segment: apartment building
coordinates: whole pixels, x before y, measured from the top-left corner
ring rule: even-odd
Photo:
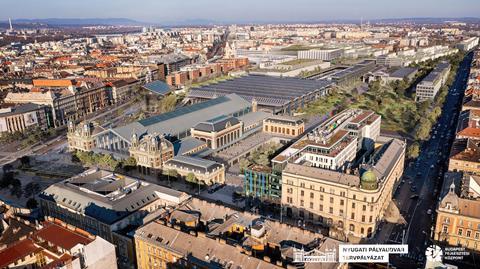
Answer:
[[[135,263],[135,256],[133,239],[127,234],[143,223],[146,218],[155,211],[169,206],[176,205],[186,200],[189,196],[184,193],[126,176],[107,171],[96,169],[90,169],[80,174],[50,186],[38,196],[41,210],[45,216],[49,216],[60,220],[93,234],[101,237],[111,243],[115,244],[119,261],[118,265],[122,268],[133,268]]]
[[[80,119],[85,115],[89,114],[106,107],[110,105],[111,103],[108,92],[103,84],[101,85],[96,84],[96,85],[77,87],[72,91],[69,86],[57,89],[50,89],[53,87],[41,88],[34,88],[28,92],[9,92],[4,100],[6,103],[21,104],[32,103],[34,104],[50,106],[52,111],[54,125],[59,126],[67,124],[69,120],[75,120]]]
[[[466,39],[457,44],[457,48],[462,51],[466,52],[469,51],[474,48],[479,44],[479,37],[473,37]]]
[[[416,100],[420,102],[427,100],[433,100],[436,96],[441,87],[445,84],[447,79],[450,72],[451,67],[449,63],[445,62],[441,62],[419,83],[417,84],[416,89]]]
[[[338,262],[337,250],[339,241],[300,228],[261,218],[257,215],[246,212],[240,212],[229,208],[193,198],[193,199],[135,231],[135,245],[137,253],[137,268],[141,269],[154,268],[242,268],[246,269],[265,268],[295,268],[293,260],[295,252],[302,249],[308,252],[313,252],[325,262],[322,268],[331,269],[347,268],[346,264]],[[306,263],[305,268],[315,268],[319,263],[311,264]]]
[[[473,176],[465,172],[462,177],[460,173],[446,173],[444,185],[442,192],[441,200],[436,211],[437,215],[434,233],[434,240],[442,244],[453,246],[459,246],[476,251],[480,251],[480,213],[478,209],[480,205],[478,194],[472,194],[471,191],[478,192],[478,184],[479,180],[477,176]]]
[[[480,157],[480,140],[476,139],[466,138],[461,139],[456,139],[453,143],[449,159],[449,163],[448,170],[455,172],[464,172],[476,174],[480,174],[480,167],[479,163]]]
[[[117,264],[115,250],[115,246],[107,241],[98,236],[93,235],[83,230],[56,219],[48,218],[49,219],[35,226],[32,232],[13,243],[0,249],[0,268],[43,268],[80,269],[84,268],[101,269],[107,268],[112,269],[117,269]]]
[[[140,83],[137,79],[128,78],[124,79],[114,80],[107,83],[107,88],[110,92],[111,98],[112,103],[121,103],[126,101],[130,99],[136,92],[140,87]]]

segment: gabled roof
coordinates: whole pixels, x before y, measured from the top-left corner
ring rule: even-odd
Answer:
[[[220,97],[215,99],[189,106],[179,108],[173,111],[165,113],[119,127],[112,130],[122,137],[130,140],[134,131],[138,135],[146,133],[155,133],[174,136],[180,133],[185,132],[199,122],[210,120],[220,115],[231,115],[249,110],[251,104],[246,100],[235,94],[232,94]]]
[[[229,127],[229,126],[233,126],[239,123],[239,121],[236,117],[226,116],[223,115],[216,118],[199,123],[193,127],[196,130],[206,132],[219,132]]]

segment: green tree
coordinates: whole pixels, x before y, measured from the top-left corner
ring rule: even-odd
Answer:
[[[20,198],[23,194],[22,184],[21,184],[20,180],[16,179],[14,179],[11,184],[10,194],[13,195],[17,196],[17,198]]]
[[[264,166],[269,166],[270,161],[269,160],[267,155],[265,154],[260,154],[258,158],[254,161],[258,164]]]
[[[168,180],[169,185],[170,183],[170,181],[171,177],[176,179],[178,177],[178,173],[177,170],[173,169],[170,169],[166,170],[165,175],[166,173]]]
[[[26,207],[30,209],[34,209],[38,207],[38,202],[33,198],[31,198],[27,201],[26,206]]]
[[[15,180],[14,173],[12,172],[6,172],[8,173],[4,173],[0,182],[0,188],[6,188],[11,185],[14,181]]]
[[[428,117],[429,117],[429,119],[432,124],[436,122],[442,111],[440,107],[438,106],[436,106],[430,113]]]
[[[22,156],[20,159],[20,161],[21,165],[25,167],[29,167],[30,165],[30,157],[28,156]]]
[[[169,94],[161,99],[158,104],[159,112],[163,113],[172,111],[175,107],[177,102],[177,98],[175,94]]]
[[[420,122],[420,124],[417,128],[415,135],[416,140],[423,140],[421,141],[428,140],[431,129],[432,126],[430,121],[423,118],[422,119]]]
[[[115,160],[111,154],[98,154],[99,164],[113,171],[119,166],[119,161]]]
[[[192,183],[197,183],[197,179],[194,173],[190,172],[191,173],[188,173],[185,179],[187,182]]]
[[[418,157],[420,153],[420,147],[418,142],[416,142],[412,144],[408,147],[407,153],[407,157],[411,159],[418,158]]]
[[[128,157],[127,159],[123,160],[122,164],[123,168],[127,171],[129,171],[135,168],[137,165],[136,159],[132,157]]]
[[[13,169],[13,165],[9,163],[7,164],[5,164],[2,168],[4,174],[12,171]]]
[[[24,188],[24,194],[25,198],[31,197],[37,194],[41,191],[41,188],[39,184],[35,182],[30,182],[26,184]]]
[[[240,158],[239,164],[239,168],[241,172],[244,172],[248,167],[249,165],[250,167],[251,163],[248,159],[244,158],[242,158],[241,160]]]

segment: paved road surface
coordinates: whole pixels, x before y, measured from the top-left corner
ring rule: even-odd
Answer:
[[[393,227],[389,237],[384,243],[408,243],[410,254],[406,257],[392,256],[391,263],[399,268],[414,268],[421,267],[425,259],[425,249],[431,242],[432,229],[434,222],[434,216],[442,179],[444,173],[447,169],[449,152],[454,139],[457,121],[468,76],[473,53],[469,53],[458,68],[455,80],[449,91],[442,109],[442,113],[432,131],[431,138],[422,145],[421,156],[407,168],[404,174],[405,181],[395,193],[394,198],[409,225],[397,225]],[[430,209],[433,214],[428,214]],[[413,195],[417,194],[418,198]]]

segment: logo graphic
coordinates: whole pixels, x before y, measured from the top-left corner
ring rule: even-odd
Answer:
[[[334,249],[326,249],[324,253],[320,251],[315,249],[310,251],[304,251],[304,249],[294,249],[293,252],[294,262],[303,263],[335,263],[337,262],[336,255],[336,250]]]
[[[439,246],[435,245],[432,245],[428,247],[426,251],[426,255],[427,261],[436,262],[442,262],[443,252],[441,248]]]

